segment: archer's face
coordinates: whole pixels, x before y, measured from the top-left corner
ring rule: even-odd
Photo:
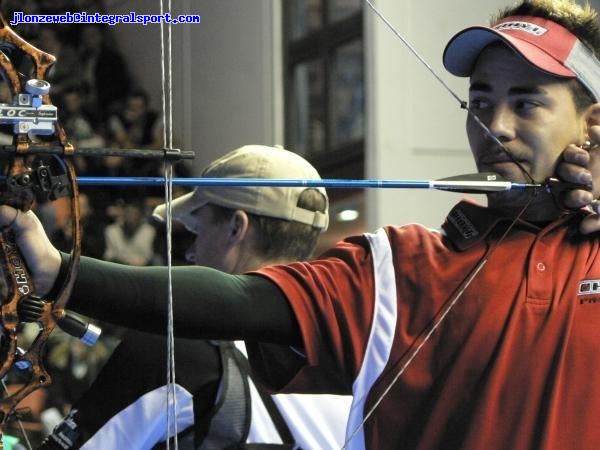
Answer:
[[[581,144],[585,139],[586,124],[584,116],[577,112],[571,92],[566,82],[535,69],[506,47],[502,45],[492,45],[481,53],[470,80],[469,104],[472,110],[503,144],[507,151],[513,155],[537,182],[541,182],[554,174],[559,157],[568,144]],[[478,170],[495,172],[514,182],[529,182],[524,174],[493,141],[486,137],[481,127],[470,117],[467,122],[467,133]],[[513,194],[489,198],[491,203],[515,196]]]
[[[213,215],[213,210],[205,205],[193,213],[196,220],[194,229],[190,230],[197,236],[193,243],[186,252],[186,259],[190,262],[195,264],[209,267],[228,272],[230,269],[227,264],[225,256],[228,250],[227,235],[227,228],[216,222]]]

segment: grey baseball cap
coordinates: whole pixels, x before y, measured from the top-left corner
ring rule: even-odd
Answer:
[[[258,215],[289,220],[306,224],[325,231],[328,226],[328,199],[325,188],[258,186],[199,187],[174,200],[171,207],[174,220],[180,221],[188,229],[193,231],[195,221],[193,215],[196,210],[208,203],[224,207],[241,210]],[[208,165],[202,172],[201,178],[244,178],[321,180],[319,174],[311,164],[299,155],[285,149],[260,145],[247,145],[230,152]],[[325,212],[307,210],[297,206],[299,197],[307,189],[317,189],[324,195],[327,202]],[[153,216],[161,221],[166,218],[166,204],[161,204],[154,209]]]

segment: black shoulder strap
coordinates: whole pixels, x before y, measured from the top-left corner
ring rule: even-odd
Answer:
[[[216,450],[226,448],[232,445],[237,445],[246,441],[249,432],[251,420],[251,399],[247,371],[240,365],[235,357],[236,353],[233,343],[221,341],[213,343],[218,347],[222,363],[222,373],[220,386],[207,435],[199,446],[197,450]]]
[[[295,440],[273,399],[260,384],[255,382],[255,386],[261,397],[262,401],[266,408],[284,444],[292,444],[291,448],[295,448]],[[239,350],[235,349],[234,353],[234,357],[242,373],[249,377],[250,377],[249,367],[247,359],[242,354]]]
[[[222,374],[220,387],[208,432],[202,443],[198,446],[198,450],[289,450],[298,449],[294,439],[272,398],[260,385],[256,384],[256,388],[279,434],[283,444],[274,444],[262,443],[250,444],[246,443],[250,428],[252,414],[251,407],[252,403],[249,384],[250,375],[248,362],[244,355],[236,348],[234,342],[220,341],[210,341],[218,347],[222,362]]]

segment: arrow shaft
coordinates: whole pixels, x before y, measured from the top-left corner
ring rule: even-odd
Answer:
[[[543,186],[539,184],[513,183],[506,181],[465,181],[455,180],[451,181],[411,180],[360,180],[338,179],[307,180],[291,179],[232,178],[231,178],[173,178],[173,185],[185,186],[222,187],[261,186],[284,187],[313,187],[336,188],[385,188],[408,189],[433,189],[453,191],[476,191],[487,192],[504,191],[514,189],[524,189],[539,188]],[[92,185],[150,186],[165,184],[165,178],[161,177],[78,177],[78,182],[81,186]]]

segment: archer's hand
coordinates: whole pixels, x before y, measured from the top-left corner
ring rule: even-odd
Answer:
[[[33,282],[38,296],[43,296],[50,291],[59,273],[61,262],[61,257],[59,252],[52,244],[48,238],[39,220],[32,211],[24,212],[5,205],[0,205],[0,229],[7,227],[13,230],[16,242],[33,278]]]
[[[587,149],[571,145],[565,149],[556,170],[557,176],[563,181],[581,184],[589,186],[590,190],[580,189],[575,189],[565,192],[562,198],[563,206],[572,209],[587,208],[593,213],[585,217],[580,226],[580,231],[584,234],[600,231],[600,203],[598,199],[600,195],[600,126],[595,125],[590,127],[589,131],[591,143],[591,148]]]

